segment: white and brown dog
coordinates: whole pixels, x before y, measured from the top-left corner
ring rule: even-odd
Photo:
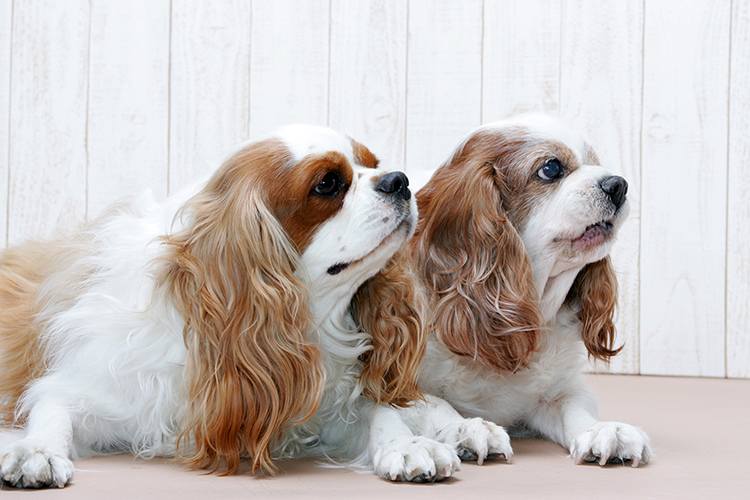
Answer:
[[[272,459],[309,456],[329,456],[375,470],[381,476],[396,480],[427,481],[444,479],[459,468],[456,445],[502,453],[510,448],[500,428],[484,422],[450,420],[437,429],[428,412],[402,419],[397,409],[421,397],[415,383],[426,340],[422,315],[424,300],[412,276],[403,246],[416,229],[416,207],[404,173],[385,171],[367,148],[346,136],[322,127],[292,126],[241,147],[210,176],[158,205],[147,195],[117,205],[76,234],[49,242],[29,243],[5,251],[0,259],[0,400],[5,421],[26,422],[27,436],[0,451],[0,479],[17,487],[65,486],[74,475],[72,459],[93,454],[126,451],[142,456],[176,456],[191,466],[236,472],[242,457],[249,457],[253,469],[274,470]]]
[[[613,318],[617,295],[616,277],[608,256],[617,232],[629,211],[626,180],[603,169],[590,145],[557,120],[545,115],[528,115],[489,124],[472,131],[418,193],[419,224],[411,246],[416,269],[429,294],[432,311],[431,334],[419,383],[423,392],[444,398],[465,417],[481,417],[501,425],[529,429],[566,447],[575,461],[632,461],[633,467],[649,461],[652,455],[649,439],[641,429],[624,423],[598,421],[596,400],[584,385],[582,374],[587,354],[603,361],[616,354]]]

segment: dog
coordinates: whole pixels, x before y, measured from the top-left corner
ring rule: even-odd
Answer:
[[[500,451],[508,443],[487,441],[489,427],[503,440],[501,432],[488,423],[469,421],[479,432],[476,436],[465,425],[459,433],[433,429],[434,438],[418,433],[430,416],[402,420],[396,410],[422,398],[415,381],[425,347],[424,298],[415,282],[404,247],[416,228],[416,205],[404,173],[386,171],[366,147],[343,134],[321,127],[295,125],[237,148],[211,175],[158,204],[147,194],[118,203],[77,233],[46,242],[28,243],[6,250],[0,258],[0,395],[5,423],[26,423],[26,436],[0,451],[0,478],[15,487],[64,487],[74,476],[74,459],[91,455],[126,451],[142,457],[173,456],[190,467],[235,473],[246,456],[253,470],[274,472],[274,459],[314,456],[342,459],[396,481],[433,481],[447,478],[460,468],[459,443]]]
[[[529,430],[567,448],[575,462],[598,461],[602,466],[612,461],[630,461],[633,467],[649,462],[653,454],[650,439],[640,428],[617,422],[599,422],[595,397],[585,388],[582,373],[587,355],[603,362],[617,354],[613,318],[617,296],[617,282],[609,254],[618,231],[629,212],[626,180],[603,169],[593,149],[572,130],[548,115],[530,114],[482,126],[470,133],[418,193],[419,223],[410,247],[419,277],[427,291],[432,315],[426,358],[418,379],[422,391],[448,401],[463,417],[480,417],[527,435]]]

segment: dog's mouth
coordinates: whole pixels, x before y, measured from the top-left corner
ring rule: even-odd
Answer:
[[[614,229],[614,224],[610,221],[603,221],[591,225],[586,228],[582,235],[572,241],[573,248],[578,251],[585,251],[597,247],[606,241],[612,233]]]
[[[335,264],[327,269],[327,274],[333,276],[340,273],[349,267],[358,263],[361,262],[381,248],[389,244],[400,233],[408,234],[412,227],[412,223],[409,217],[405,217],[396,227],[391,233],[384,237],[376,247],[361,258],[348,262],[343,262]]]

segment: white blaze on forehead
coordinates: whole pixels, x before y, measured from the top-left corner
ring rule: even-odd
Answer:
[[[289,125],[279,130],[277,134],[284,142],[294,156],[296,162],[311,154],[321,154],[330,151],[338,151],[344,154],[351,160],[354,156],[352,144],[350,138],[327,127],[306,125]]]

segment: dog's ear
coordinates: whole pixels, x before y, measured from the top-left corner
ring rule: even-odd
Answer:
[[[359,288],[352,301],[351,312],[359,328],[371,336],[372,349],[362,354],[363,368],[360,379],[364,394],[378,402],[402,407],[422,397],[417,386],[417,377],[426,346],[427,332],[425,322],[425,301],[424,296],[411,269],[407,249],[402,249],[394,255],[383,269]]]
[[[228,473],[236,473],[241,456],[250,455],[253,470],[260,468],[273,472],[275,468],[270,455],[271,445],[284,429],[310,418],[319,403],[324,377],[319,350],[306,339],[311,324],[307,290],[294,273],[299,263],[299,255],[280,224],[264,202],[255,182],[242,178],[242,165],[233,165],[231,161],[183,209],[184,230],[166,238],[167,255],[161,279],[167,298],[172,300],[184,323],[184,334],[187,351],[185,378],[188,405],[185,425],[179,440],[178,456],[192,466],[216,470],[225,462]],[[254,161],[246,155],[241,162]]]
[[[430,181],[417,195],[419,207],[419,224],[411,246],[416,267],[429,294],[432,317],[431,328],[439,340],[454,353],[470,357],[498,370],[515,371],[525,366],[538,346],[542,324],[532,277],[532,267],[520,236],[504,212],[494,163],[480,155],[464,151],[438,170]]]
[[[583,326],[582,337],[589,354],[594,358],[607,362],[613,356],[619,353],[623,347],[614,348],[615,336],[614,318],[618,292],[616,275],[609,256],[599,261],[586,265],[578,275],[566,299],[572,306],[580,309],[578,316]]]

